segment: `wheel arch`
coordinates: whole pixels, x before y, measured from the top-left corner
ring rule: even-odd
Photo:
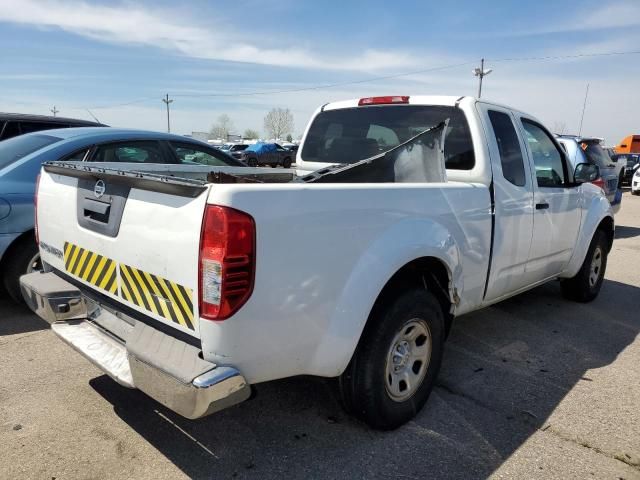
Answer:
[[[4,271],[3,270],[8,258],[11,258],[11,254],[18,248],[23,244],[28,241],[35,241],[35,229],[30,229],[18,235],[5,250],[2,254],[2,256],[0,259],[0,270]]]
[[[608,215],[607,217],[603,218],[596,229],[596,231],[602,231],[606,235],[607,239],[607,252],[611,251],[614,239],[615,233],[615,228],[614,219]]]
[[[560,277],[563,278],[571,278],[577,274],[583,263],[594,235],[597,231],[601,231],[607,236],[608,244],[608,252],[611,250],[614,238],[615,224],[611,206],[608,201],[604,196],[593,196],[588,204],[588,208],[585,209],[586,217],[583,222],[574,250],[572,257],[565,271]]]
[[[445,339],[449,333],[453,319],[452,308],[455,301],[455,290],[452,285],[452,275],[446,263],[437,257],[428,256],[415,259],[401,267],[386,283],[377,297],[365,324],[365,330],[370,323],[371,318],[377,310],[383,308],[401,292],[411,288],[423,288],[433,294],[440,304],[445,318]]]

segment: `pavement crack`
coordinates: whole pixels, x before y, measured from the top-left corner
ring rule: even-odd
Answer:
[[[569,442],[587,449],[594,451],[596,453],[621,462],[639,471],[640,471],[640,457],[634,458],[626,453],[608,452],[592,444],[588,441],[575,436],[570,435],[555,428],[552,425],[548,424],[538,430],[544,433],[549,433],[564,441]]]

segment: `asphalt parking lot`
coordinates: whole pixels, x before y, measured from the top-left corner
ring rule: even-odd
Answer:
[[[488,309],[457,319],[448,343],[439,383],[424,410],[411,422],[393,433],[378,433],[344,415],[328,383],[320,379],[296,378],[259,385],[256,398],[200,421],[187,421],[163,408],[140,392],[123,389],[54,337],[47,324],[25,309],[0,299],[0,478],[66,479],[71,478],[402,478],[567,478],[640,479],[640,227],[640,198],[625,193],[603,291],[595,302],[585,305],[564,301],[555,282]]]

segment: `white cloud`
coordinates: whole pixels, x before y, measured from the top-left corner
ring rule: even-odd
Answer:
[[[199,24],[197,19],[182,17],[179,11],[164,11],[121,3],[114,5],[94,5],[82,0],[21,0],[17,8],[15,0],[0,0],[0,21],[47,28],[58,28],[68,32],[103,42],[156,47],[180,53],[189,57],[280,66],[326,69],[372,71],[415,66],[418,61],[409,53],[370,49],[338,59],[294,46],[279,48],[266,48],[243,40],[241,31],[224,31],[217,22],[214,28]],[[424,64],[426,59],[421,58],[419,63]]]
[[[555,13],[555,17],[560,20],[552,20],[547,23],[541,22],[534,26],[529,22],[526,26],[506,28],[479,35],[481,37],[518,37],[602,30],[609,34],[617,29],[626,29],[640,26],[640,1],[620,1],[616,3],[606,3],[596,8],[576,7],[574,12],[570,11],[561,13],[550,11],[549,15]],[[634,44],[629,41],[627,48]],[[474,36],[479,36],[474,31]]]

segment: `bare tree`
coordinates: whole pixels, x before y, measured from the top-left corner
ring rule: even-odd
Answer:
[[[217,119],[216,123],[212,127],[210,131],[211,138],[227,140],[229,135],[234,128],[233,122],[230,117],[226,114],[221,114]]]
[[[271,138],[279,139],[293,131],[294,125],[293,116],[289,110],[290,109],[274,108],[264,117],[264,129]]]
[[[567,125],[566,122],[562,121],[555,121],[553,125],[553,133],[555,133],[561,135],[565,133],[567,129]]]
[[[260,135],[258,131],[256,130],[250,129],[246,129],[243,134],[243,138],[248,139],[256,140],[259,139]]]

